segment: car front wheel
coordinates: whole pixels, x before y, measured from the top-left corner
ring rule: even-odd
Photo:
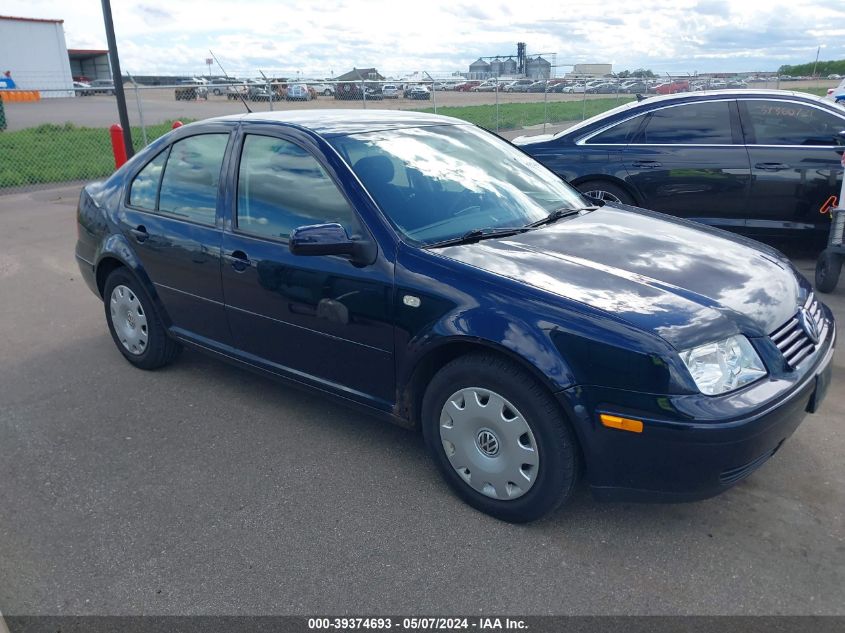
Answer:
[[[110,274],[106,281],[103,294],[106,318],[111,335],[118,349],[129,362],[142,369],[155,369],[166,365],[173,361],[182,347],[168,335],[151,299],[141,285],[130,272],[122,268],[118,268]]]
[[[427,446],[446,481],[465,502],[479,510],[500,519],[513,522],[527,522],[543,517],[563,504],[572,494],[579,472],[579,454],[571,428],[550,392],[519,367],[504,358],[486,354],[473,354],[453,360],[435,375],[425,393],[422,409],[423,432]]]

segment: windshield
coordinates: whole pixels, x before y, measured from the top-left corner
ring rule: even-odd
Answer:
[[[444,125],[439,126],[408,128],[336,137],[328,140],[348,163],[394,226],[411,241],[424,246],[458,237],[470,231],[524,226],[541,220],[559,208],[582,208],[585,202],[581,195],[543,166],[496,136],[469,125]]]

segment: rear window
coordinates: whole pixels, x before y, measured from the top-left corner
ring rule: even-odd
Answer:
[[[616,145],[629,143],[633,140],[634,136],[640,127],[646,115],[643,114],[618,124],[592,137],[585,142],[588,144],[612,144]]]
[[[729,101],[714,101],[710,102],[690,103],[658,110],[652,112],[644,130],[636,142],[647,144],[732,144],[732,139]]]

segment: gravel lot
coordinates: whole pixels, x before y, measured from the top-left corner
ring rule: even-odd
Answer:
[[[521,527],[498,522],[465,506],[442,484],[418,436],[330,402],[189,352],[166,371],[143,372],[132,368],[116,350],[106,329],[101,303],[83,286],[74,259],[76,186],[0,196],[0,545],[0,611],[6,614],[279,614],[351,613],[688,614],[845,614],[845,512],[844,353],[841,346],[835,358],[834,381],[821,413],[808,418],[774,459],[747,480],[716,499],[684,505],[597,504],[583,488],[569,507],[541,523]],[[845,324],[845,284],[825,299]],[[805,257],[796,263],[809,275],[814,263]]]

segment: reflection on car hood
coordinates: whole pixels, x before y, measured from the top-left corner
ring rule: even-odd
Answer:
[[[698,229],[686,222],[645,211],[608,207],[516,236],[441,249],[441,255],[611,313],[647,331],[654,331],[680,350],[739,332],[752,336],[768,335],[796,312],[801,289],[791,265],[766,246],[755,247],[720,232]]]

